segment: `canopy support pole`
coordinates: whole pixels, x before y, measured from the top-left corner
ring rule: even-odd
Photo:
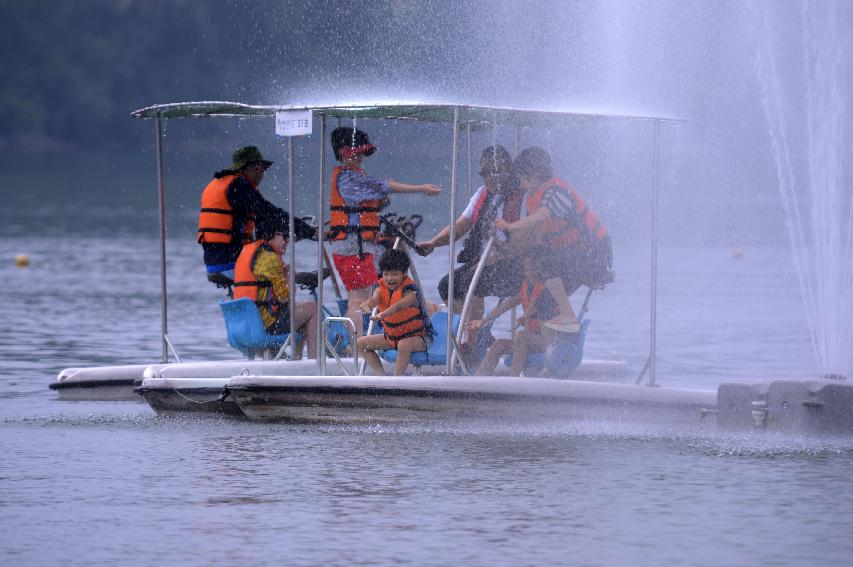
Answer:
[[[322,115],[320,119],[320,157],[319,190],[317,234],[318,240],[317,279],[318,283],[317,289],[317,312],[316,319],[318,348],[317,353],[318,372],[319,376],[325,376],[326,368],[325,344],[326,340],[323,330],[323,323],[324,317],[323,304],[324,296],[323,292],[324,284],[323,274],[324,268],[324,241],[325,177],[326,156],[325,151],[325,138],[326,116]]]
[[[296,268],[295,261],[295,228],[294,205],[293,142],[293,136],[288,136],[288,211],[289,215],[288,230],[288,239],[290,262],[288,273],[290,328],[290,337],[293,348],[293,357],[296,358],[302,353],[296,353],[295,328],[296,304],[295,298],[296,294],[295,279]]]
[[[158,112],[155,118],[155,136],[156,158],[159,204],[160,253],[161,306],[161,325],[162,363],[169,363],[169,350],[168,331],[166,261],[166,229],[165,206],[165,192],[163,168],[162,129],[160,113]]]
[[[445,375],[450,376],[453,372],[452,363],[455,351],[451,349],[455,343],[452,323],[454,307],[454,279],[455,257],[456,225],[455,227],[456,213],[457,169],[457,152],[459,108],[454,106],[453,118],[451,173],[450,229],[448,287],[448,313],[446,341],[446,364]]]
[[[466,124],[467,138],[467,187],[468,199],[470,200],[473,194],[472,164],[472,142],[471,123],[469,120]]]
[[[486,262],[491,252],[495,239],[493,234],[489,239],[479,259],[465,298],[460,318],[460,326],[456,335],[456,341],[457,345],[462,342],[464,332],[471,306],[470,302],[478,285],[481,274]],[[454,353],[453,360],[454,365],[458,353]],[[476,345],[476,341],[472,340],[472,344]],[[459,359],[464,363],[460,354]],[[471,334],[476,336],[476,332]]]
[[[653,124],[653,183],[652,206],[652,239],[651,264],[650,331],[649,380],[648,386],[656,386],[656,358],[657,306],[657,276],[658,264],[657,219],[659,172],[659,138],[660,120],[655,120]]]
[[[516,340],[517,316],[517,307],[513,307],[510,314],[511,340],[514,344]],[[515,145],[514,152],[515,158],[517,160],[520,149],[522,138],[522,128],[516,125],[515,132]]]

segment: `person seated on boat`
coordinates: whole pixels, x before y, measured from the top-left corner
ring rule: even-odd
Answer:
[[[274,162],[264,159],[256,146],[246,146],[232,153],[233,164],[226,169],[216,172],[213,179],[202,192],[197,237],[204,251],[204,262],[211,281],[216,281],[210,274],[219,274],[233,281],[235,263],[244,243],[254,240],[254,227],[256,222],[267,221],[282,225],[284,234],[288,233],[288,213],[273,205],[262,196],[259,187],[266,171]],[[296,239],[316,238],[316,229],[297,217],[295,227]]]
[[[279,223],[266,221],[259,223],[257,231],[258,239],[243,246],[235,265],[234,300],[246,297],[255,302],[267,333],[271,335],[282,335],[291,332],[289,301],[292,299],[288,285],[287,268],[282,258],[288,244],[286,228]],[[296,304],[295,321],[293,327],[300,332],[300,338],[295,343],[296,358],[300,358],[304,341],[307,339],[309,358],[316,358],[317,347],[316,302],[308,301]]]
[[[362,335],[362,318],[358,307],[370,298],[378,279],[374,259],[380,252],[377,242],[380,230],[379,212],[389,205],[389,193],[421,193],[432,196],[440,194],[440,188],[431,184],[413,185],[370,176],[361,167],[364,158],[373,155],[376,149],[365,132],[351,127],[339,127],[331,132],[331,145],[336,158],[341,163],[332,171],[330,197],[330,228],[328,234],[333,255],[333,261],[348,294],[348,307],[346,316],[352,320],[358,336]]]
[[[545,285],[557,304],[558,313],[552,320],[545,322],[544,326],[561,332],[574,333],[579,332],[579,324],[568,297],[582,285],[600,287],[612,280],[612,251],[611,242],[604,225],[582,197],[563,180],[553,175],[550,156],[543,148],[531,147],[520,152],[513,165],[513,169],[525,194],[524,205],[527,216],[513,223],[501,218],[495,221],[496,228],[509,234],[512,248],[525,250],[539,265],[545,279]]]
[[[470,321],[466,326],[470,331],[474,332],[498,318],[502,314],[519,305],[523,307],[523,315],[516,320],[516,328],[523,325],[524,329],[516,332],[514,341],[507,339],[498,339],[493,342],[476,372],[477,375],[490,375],[494,373],[501,356],[508,354],[512,354],[512,362],[510,372],[511,376],[519,376],[523,370],[529,354],[544,353],[547,348],[555,339],[556,332],[543,326],[540,320],[554,317],[557,312],[556,303],[547,290],[541,274],[532,258],[526,256],[522,262],[524,277],[518,293],[498,304],[490,314],[483,319]]]
[[[480,161],[480,175],[484,182],[472,196],[462,214],[455,222],[455,236],[457,240],[469,235],[456,260],[462,265],[454,271],[454,312],[461,312],[464,300],[472,281],[483,250],[492,233],[495,220],[501,218],[511,222],[519,219],[522,192],[512,172],[512,157],[509,151],[501,145],[491,145],[483,150]],[[472,296],[470,311],[472,319],[482,319],[484,312],[486,296],[507,297],[515,295],[522,281],[522,271],[517,257],[502,253],[494,247],[487,264],[483,266],[478,283]],[[448,245],[450,241],[450,226],[446,226],[432,238],[418,244],[428,254],[438,247]],[[443,301],[447,302],[449,276],[445,275],[438,284],[439,295]],[[497,240],[506,238],[502,233],[496,233]]]
[[[404,375],[412,353],[427,350],[427,343],[432,337],[433,333],[419,288],[408,275],[410,260],[406,253],[400,250],[392,249],[383,253],[378,262],[382,276],[379,280],[379,284],[372,296],[363,302],[360,307],[364,312],[370,312],[375,306],[377,310],[371,318],[382,323],[384,331],[382,335],[370,335],[359,337],[357,345],[358,351],[365,359],[373,371],[374,375],[385,375],[380,358],[375,351],[395,348],[398,352],[395,371],[395,375]]]

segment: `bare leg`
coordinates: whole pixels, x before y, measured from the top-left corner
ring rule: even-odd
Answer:
[[[302,344],[307,338],[308,344],[308,355],[309,359],[315,359],[317,355],[317,330],[314,322],[316,314],[316,302],[310,301],[297,304],[296,309],[296,314],[295,327],[301,331],[301,338],[297,347],[297,352],[301,358],[302,348]]]
[[[348,308],[345,316],[353,321],[356,331],[356,338],[363,336],[363,325],[362,312],[359,306],[373,295],[373,286],[368,286],[355,290],[348,291]]]
[[[408,337],[401,340],[397,343],[397,348],[398,354],[396,362],[395,375],[400,376],[404,375],[409,363],[412,352],[426,351],[426,344],[423,337]]]
[[[383,334],[363,336],[358,339],[357,346],[359,355],[363,357],[371,368],[375,376],[384,376],[385,372],[378,354],[375,350],[386,350],[388,347]]]
[[[511,372],[513,376],[519,376],[523,370],[527,358],[530,354],[539,353],[544,353],[549,345],[553,342],[555,332],[545,329],[540,333],[527,331],[527,330],[520,331],[516,336],[516,342],[513,352],[513,362]]]
[[[485,308],[485,302],[484,298],[473,295],[470,301],[469,317],[468,317],[467,321],[483,319]],[[463,342],[473,343],[476,336],[476,332],[466,332],[465,339]]]
[[[529,352],[530,331],[525,330],[519,330],[516,335],[515,342],[512,348],[512,363],[510,373],[513,376],[519,376],[523,370],[526,363]]]
[[[512,342],[508,339],[498,339],[491,345],[476,372],[476,375],[484,376],[493,374],[502,355],[512,352]]]
[[[577,317],[571,305],[562,280],[560,277],[556,277],[544,281],[546,288],[554,299],[557,304],[559,313],[557,319],[562,322],[569,323],[577,323]]]

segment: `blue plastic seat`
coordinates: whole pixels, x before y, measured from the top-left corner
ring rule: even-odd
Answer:
[[[243,353],[246,358],[252,359],[258,353],[266,349],[278,349],[287,339],[290,334],[276,335],[269,335],[266,331],[256,305],[253,301],[247,298],[241,298],[236,300],[220,301],[219,305],[223,313],[229,344],[234,348]]]
[[[415,352],[411,354],[410,363],[415,366],[430,365],[445,365],[447,361],[446,350],[447,322],[448,317],[446,312],[435,312],[430,319],[435,335],[425,352]],[[390,349],[381,352],[381,357],[388,362],[396,362],[398,353],[397,349]],[[453,315],[453,329],[454,337],[458,330],[460,318],[459,315]]]
[[[537,371],[547,366],[548,370],[556,377],[570,377],[581,364],[586,334],[590,323],[589,318],[582,321],[580,330],[577,334],[571,335],[561,334],[549,348],[547,353],[536,353],[528,355],[524,368],[528,371]],[[508,355],[503,357],[503,364],[509,367],[512,363],[512,357]]]

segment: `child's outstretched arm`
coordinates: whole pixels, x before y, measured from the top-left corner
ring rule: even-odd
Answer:
[[[489,315],[487,315],[484,319],[469,321],[465,328],[470,331],[475,331],[479,329],[483,326],[493,321],[507,311],[520,304],[521,302],[520,296],[518,295],[506,299],[496,306]]]
[[[370,298],[362,303],[359,307],[363,312],[370,312],[374,307],[378,305],[379,301],[379,288],[377,287],[374,291]]]
[[[532,214],[518,221],[510,223],[502,218],[498,218],[495,222],[495,226],[498,230],[505,231],[510,233],[534,229],[540,223],[550,218],[552,213],[545,207],[540,207]]]
[[[392,192],[401,193],[423,193],[430,196],[434,196],[441,193],[441,189],[437,185],[429,184],[413,185],[399,182],[389,178],[388,185]]]

